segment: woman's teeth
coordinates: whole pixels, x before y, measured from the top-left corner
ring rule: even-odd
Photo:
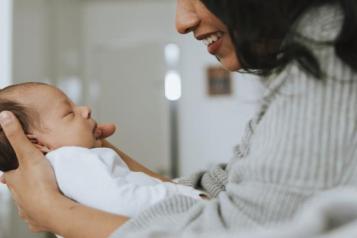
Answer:
[[[221,38],[223,34],[220,32],[213,34],[206,38],[201,41],[207,46],[211,45],[212,44]]]

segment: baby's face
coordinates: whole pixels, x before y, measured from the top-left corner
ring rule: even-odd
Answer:
[[[90,108],[76,105],[61,91],[54,87],[44,85],[40,85],[32,89],[27,89],[24,96],[26,101],[22,103],[29,108],[33,108],[36,112],[38,116],[39,126],[33,129],[32,133],[36,138],[38,142],[47,147],[50,151],[65,146],[79,146],[89,148],[97,147],[100,146],[100,140],[97,140],[95,135],[96,123],[91,117],[91,112]]]

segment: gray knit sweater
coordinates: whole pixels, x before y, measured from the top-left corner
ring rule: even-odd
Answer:
[[[326,75],[326,79],[318,80],[301,70],[297,63],[292,63],[276,76],[269,78],[267,90],[261,108],[255,117],[249,123],[241,144],[237,146],[234,158],[226,165],[220,165],[208,171],[195,174],[189,179],[181,179],[182,183],[190,184],[209,193],[212,199],[205,201],[198,201],[182,196],[175,196],[167,199],[142,212],[138,217],[133,218],[111,235],[112,238],[127,237],[194,237],[195,233],[223,232],[229,230],[257,229],[267,227],[290,219],[308,198],[324,190],[347,184],[356,184],[353,174],[356,174],[357,156],[356,120],[357,116],[357,75],[336,56],[333,47],[317,45],[315,41],[327,41],[335,39],[339,32],[343,19],[340,8],[332,6],[324,6],[309,11],[298,22],[296,26],[301,35],[300,40],[313,51]]]

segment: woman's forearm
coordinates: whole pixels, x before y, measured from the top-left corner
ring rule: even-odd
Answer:
[[[51,231],[66,238],[107,238],[113,232],[127,221],[127,217],[112,214],[93,209],[77,203],[63,196],[59,195],[51,201],[53,205],[49,215],[47,213],[48,229]]]
[[[115,150],[128,166],[132,171],[141,172],[148,174],[148,175],[156,178],[161,180],[165,182],[170,182],[172,181],[168,178],[160,175],[152,171],[136,161],[116,147],[107,141],[105,139],[103,142],[103,147],[107,147],[112,149]]]

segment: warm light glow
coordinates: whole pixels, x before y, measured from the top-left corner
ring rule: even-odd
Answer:
[[[175,71],[171,71],[166,74],[165,83],[165,95],[168,100],[174,101],[180,99],[181,95],[181,78],[179,74]]]
[[[12,63],[11,65],[12,59],[11,55],[12,49],[11,39],[12,31],[12,0],[0,0],[0,89],[11,84],[11,77]]]

